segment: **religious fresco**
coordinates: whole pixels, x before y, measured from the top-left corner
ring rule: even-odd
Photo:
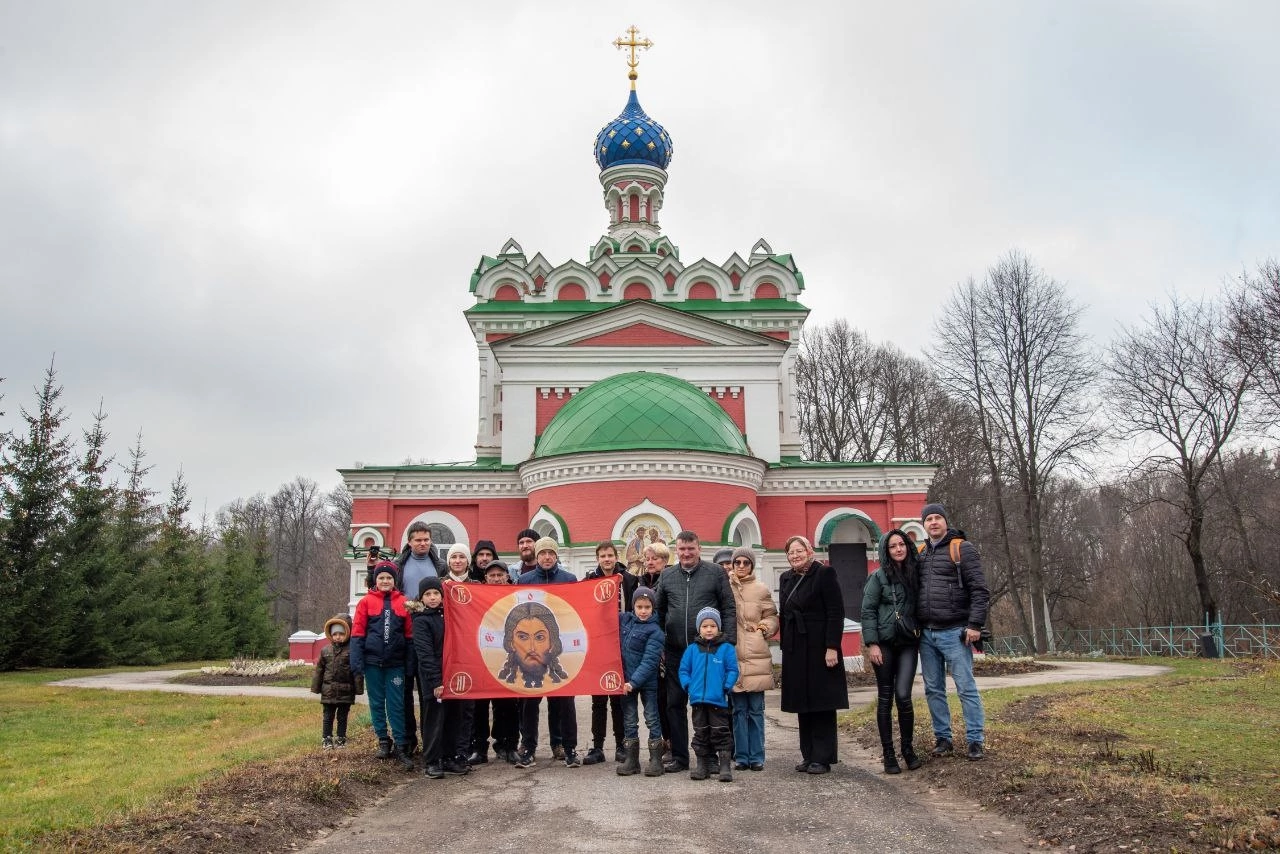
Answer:
[[[629,566],[636,561],[642,561],[642,551],[645,545],[654,542],[660,542],[669,547],[675,533],[664,519],[654,514],[640,514],[629,520],[624,527],[626,542],[623,558],[625,564]]]

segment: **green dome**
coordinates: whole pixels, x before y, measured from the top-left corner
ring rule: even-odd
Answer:
[[[649,449],[660,450],[695,450],[741,455],[749,453],[741,431],[725,411],[705,394],[688,382],[661,373],[636,372],[618,375],[596,382],[572,398],[556,415],[537,441],[534,457],[542,457],[574,453]]]

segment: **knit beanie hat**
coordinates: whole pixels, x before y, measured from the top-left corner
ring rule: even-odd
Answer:
[[[641,585],[636,588],[632,595],[632,607],[640,599],[647,599],[652,605],[656,605],[656,595],[654,590],[648,587]]]
[[[721,548],[714,554],[713,563],[720,564],[731,561],[734,553],[732,549],[728,548]]]
[[[447,557],[451,557],[456,553],[460,554],[470,560],[471,554],[466,545],[462,543],[456,543],[451,545],[447,553]]]
[[[535,529],[525,529],[517,534],[517,545],[520,539],[529,538],[535,540],[535,541],[539,539],[540,535]]]
[[[756,561],[754,551],[749,547],[744,546],[733,550],[731,560],[745,559],[749,560],[753,569]]]
[[[442,584],[441,579],[437,576],[427,576],[419,581],[417,596],[420,600],[426,591],[434,589],[442,592]]]
[[[378,577],[383,574],[390,574],[398,584],[400,572],[399,568],[394,562],[386,560],[381,560],[375,565],[373,576],[375,582]]]
[[[535,544],[534,549],[535,557],[545,551],[550,551],[555,554],[558,554],[558,546],[554,539],[547,537],[541,537]]]
[[[944,505],[940,503],[929,503],[924,505],[921,511],[921,520],[922,522],[930,515],[936,514],[942,516],[945,520],[947,516]]]
[[[696,619],[695,625],[699,630],[705,620],[710,619],[715,623],[718,631],[722,629],[721,615],[717,609],[710,607],[705,607],[698,612]]]

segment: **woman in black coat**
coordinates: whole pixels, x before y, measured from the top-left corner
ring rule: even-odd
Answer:
[[[794,536],[786,542],[786,553],[791,569],[783,573],[779,581],[779,605],[781,621],[782,677],[781,706],[783,711],[797,713],[802,762],[796,766],[796,771],[824,775],[838,759],[836,711],[848,708],[848,693],[840,647],[844,624],[843,604],[840,588],[833,569],[815,560],[812,547],[806,537]]]

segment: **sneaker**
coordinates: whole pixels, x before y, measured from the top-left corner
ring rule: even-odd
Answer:
[[[464,760],[457,757],[453,757],[442,762],[441,767],[445,774],[462,775],[469,773],[470,768]]]
[[[328,736],[324,736],[322,742],[322,749],[327,750],[333,749],[335,745],[333,738]]]
[[[592,765],[602,763],[606,760],[602,748],[597,747],[593,747],[587,751],[582,761],[582,765]]]
[[[582,766],[582,760],[574,749],[568,749],[564,751],[564,756],[563,760],[565,767],[572,768],[577,768]],[[603,760],[603,756],[601,756],[601,761]]]
[[[565,757],[565,748],[561,745],[553,745],[552,750],[553,758],[557,760],[563,760]]]
[[[474,766],[486,764],[489,762],[487,748],[484,752],[474,751],[467,757],[466,761],[468,765]]]
[[[736,762],[733,767],[735,771],[748,771],[750,766],[749,763],[743,762]]]
[[[764,770],[764,763],[755,762],[757,763],[749,763],[749,770],[753,772],[760,772]]]
[[[494,751],[498,758],[509,764],[515,764],[517,760],[517,753],[514,749],[504,748],[499,748]]]
[[[518,768],[528,768],[536,766],[536,762],[532,753],[521,750],[516,754],[516,760],[513,764]]]
[[[444,773],[440,765],[435,763],[427,765],[424,771],[424,776],[433,779],[439,779],[444,777]]]
[[[983,760],[985,755],[983,742],[969,742],[967,749],[967,759],[971,761],[979,761]]]
[[[949,755],[953,753],[953,745],[951,741],[944,738],[939,738],[936,742],[935,746],[931,752],[932,755],[940,757]]]
[[[339,749],[347,747],[347,738],[344,736],[337,736],[334,741],[334,746]]]

